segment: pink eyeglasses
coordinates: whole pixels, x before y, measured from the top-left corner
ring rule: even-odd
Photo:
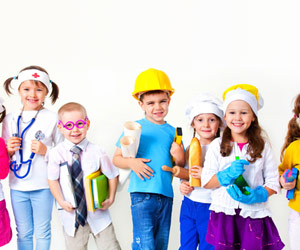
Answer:
[[[71,121],[69,121],[64,124],[63,125],[62,121],[59,120],[58,124],[60,124],[65,128],[68,130],[72,130],[74,127],[75,125],[78,128],[82,128],[88,123],[86,122],[88,119],[88,117],[86,117],[85,120],[78,120],[74,123]]]

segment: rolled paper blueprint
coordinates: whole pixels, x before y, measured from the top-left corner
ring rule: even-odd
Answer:
[[[141,132],[141,125],[139,123],[132,121],[127,121],[129,122],[125,122],[124,127],[124,136],[131,136],[135,138],[135,149],[136,149],[134,158],[135,157],[138,150],[140,138]]]
[[[123,136],[120,140],[121,148],[122,152],[122,156],[125,157],[130,157],[134,158],[136,155],[136,149],[135,138],[132,136]]]
[[[133,121],[129,121],[124,123],[124,136],[120,139],[122,153],[123,157],[136,157],[137,152],[138,150],[141,132],[141,125],[138,123]],[[129,177],[131,172],[131,169],[119,169],[119,180],[118,191],[121,191],[126,181]],[[122,147],[122,140],[124,144]],[[131,144],[132,140],[133,138],[133,143]]]

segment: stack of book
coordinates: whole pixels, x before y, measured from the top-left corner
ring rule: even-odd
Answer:
[[[88,211],[94,212],[97,209],[102,207],[101,203],[108,198],[108,183],[107,178],[103,173],[102,175],[100,170],[99,170],[87,176],[84,181],[86,199],[87,207]]]

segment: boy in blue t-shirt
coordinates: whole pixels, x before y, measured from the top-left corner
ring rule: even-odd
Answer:
[[[166,250],[168,247],[168,243],[171,220],[171,216],[173,200],[172,177],[171,173],[161,170],[162,165],[172,166],[172,157],[174,157],[176,165],[184,166],[185,161],[183,145],[179,145],[174,142],[175,128],[168,124],[164,119],[168,112],[168,108],[170,101],[170,96],[173,94],[174,90],[171,86],[168,76],[162,71],[154,69],[148,69],[140,74],[137,78],[135,84],[135,89],[132,94],[135,99],[137,99],[140,106],[145,113],[145,118],[137,121],[142,127],[138,151],[135,158],[123,158],[120,143],[120,138],[117,144],[117,148],[114,155],[113,160],[114,165],[120,168],[131,169],[129,188],[131,199],[131,208],[133,227],[133,238],[132,249],[141,249]]]

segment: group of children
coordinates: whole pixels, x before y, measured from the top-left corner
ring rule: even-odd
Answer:
[[[17,229],[17,237],[18,249],[33,249],[33,235],[36,241],[36,249],[50,249],[53,196],[61,208],[59,212],[63,226],[66,249],[86,249],[90,233],[94,236],[98,249],[120,249],[108,210],[114,202],[119,174],[117,168],[131,169],[129,187],[133,229],[132,249],[155,250],[168,248],[168,244],[173,201],[172,174],[161,169],[163,165],[172,166],[174,160],[176,165],[190,169],[192,177],[201,179],[201,187],[191,187],[188,180],[181,179],[180,190],[184,197],[181,207],[180,218],[180,249],[273,249],[282,249],[284,245],[273,222],[267,200],[270,196],[279,192],[281,187],[287,190],[296,189],[293,199],[288,203],[291,208],[289,223],[289,232],[291,249],[298,249],[297,237],[300,227],[300,183],[295,180],[289,183],[283,176],[285,169],[299,168],[300,160],[300,95],[295,99],[294,116],[291,120],[281,156],[282,162],[278,168],[269,143],[263,135],[258,120],[258,111],[263,105],[263,99],[258,89],[252,85],[242,84],[231,86],[223,93],[223,103],[217,98],[209,94],[199,94],[187,104],[185,115],[201,145],[201,164],[197,166],[188,166],[189,147],[185,148],[174,141],[175,128],[165,121],[171,97],[174,92],[168,77],[163,71],[152,69],[145,70],[137,77],[134,90],[132,94],[145,114],[145,118],[135,121],[141,125],[141,138],[135,159],[122,156],[120,137],[112,161],[102,149],[87,140],[86,136],[90,123],[85,109],[80,103],[67,103],[60,108],[57,114],[44,108],[44,101],[47,95],[55,102],[59,93],[57,85],[51,81],[47,72],[41,67],[31,66],[21,70],[17,77],[8,78],[3,85],[7,93],[11,95],[11,84],[18,90],[23,106],[21,112],[11,113],[5,116],[6,111],[1,102],[2,140],[0,137],[0,179],[6,178],[10,169],[9,180],[12,206]],[[108,178],[109,193],[101,208],[93,212],[87,211],[83,181],[85,177],[99,170]],[[11,239],[12,233],[2,187],[0,182],[0,246],[7,244]],[[60,169],[65,163],[70,170],[77,204],[76,208],[63,197],[63,191],[66,187],[60,185]],[[236,179],[243,179],[247,183],[245,187],[240,186]]]

